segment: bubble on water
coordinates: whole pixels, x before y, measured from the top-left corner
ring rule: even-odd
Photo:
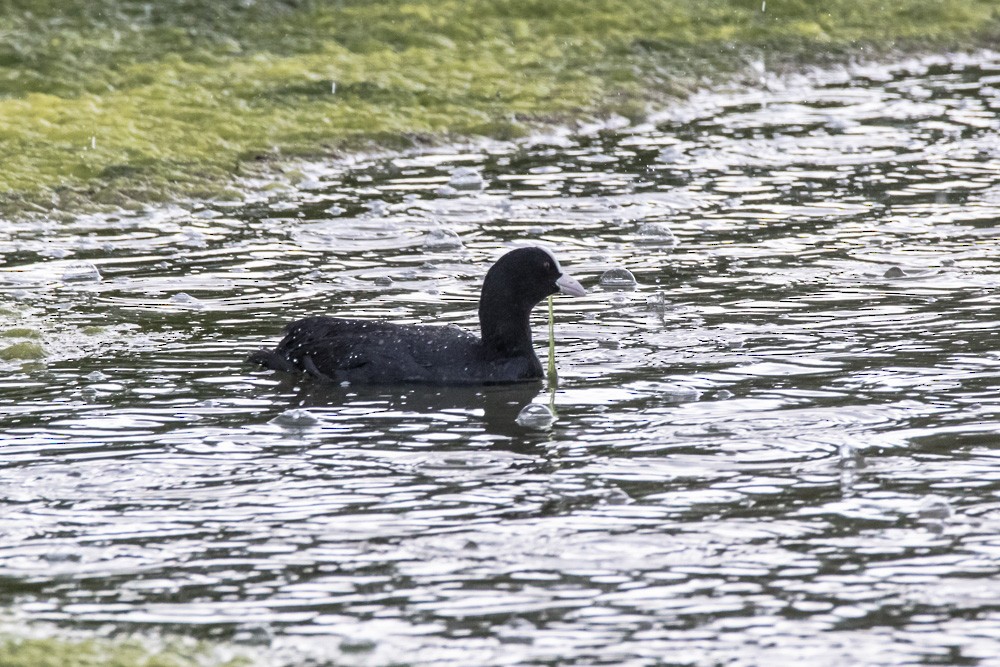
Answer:
[[[236,640],[244,644],[264,646],[270,646],[274,639],[274,631],[270,624],[263,622],[258,623],[250,623],[241,628],[235,635]]]
[[[56,564],[71,563],[76,563],[82,560],[82,554],[77,551],[64,548],[55,551],[51,551],[42,555],[42,558],[47,562]]]
[[[669,146],[659,151],[657,158],[658,162],[669,163],[673,163],[683,158],[683,153],[675,147]]]
[[[722,389],[714,393],[717,400],[727,400],[734,397],[735,395],[734,393],[726,389]]]
[[[631,497],[628,493],[621,489],[616,487],[605,489],[601,494],[598,503],[602,505],[629,505],[635,503],[635,499]]]
[[[185,292],[179,292],[170,297],[169,302],[176,305],[183,305],[188,307],[197,308],[203,307],[203,303],[195,297]]]
[[[196,230],[190,229],[184,231],[182,240],[179,243],[179,245],[189,247],[202,248],[206,246],[207,242],[204,234]]]
[[[883,276],[888,279],[893,279],[904,278],[908,276],[908,274],[901,267],[897,266],[893,266],[886,270]]]
[[[630,300],[627,295],[621,292],[616,292],[615,294],[611,295],[609,299],[609,303],[616,306],[621,306],[629,304]]]
[[[694,402],[700,400],[702,395],[701,391],[695,388],[681,384],[669,383],[657,383],[655,391],[661,401],[672,404]]]
[[[273,211],[281,212],[293,210],[297,209],[299,207],[298,203],[289,201],[279,200],[280,201],[275,201],[269,204],[269,209]]]
[[[824,127],[828,130],[836,133],[843,132],[854,127],[860,126],[858,122],[851,119],[840,116],[829,115],[824,119]]]
[[[934,495],[929,495],[922,500],[917,510],[917,514],[921,519],[938,520],[943,520],[951,518],[954,514],[954,510],[948,500],[942,496]]]
[[[637,238],[637,242],[645,244],[660,244],[673,246],[677,244],[677,240],[671,229],[662,223],[644,223],[636,230]]]
[[[607,270],[600,276],[599,283],[601,287],[606,289],[627,290],[633,290],[637,287],[637,282],[632,272],[627,269],[618,267]]]
[[[103,381],[107,379],[107,375],[102,372],[98,370],[96,370],[84,376],[86,380],[94,382],[99,382]]]
[[[288,409],[281,413],[269,421],[268,423],[292,430],[301,430],[315,427],[321,420],[306,409]]]
[[[463,247],[461,239],[455,231],[447,229],[433,229],[424,237],[423,246],[429,249],[459,249]]]
[[[75,262],[65,266],[61,275],[62,282],[91,282],[100,281],[102,277],[96,265],[90,262]]]
[[[480,172],[476,169],[465,167],[461,167],[456,169],[451,173],[448,185],[458,190],[479,190],[483,189],[485,182]]]
[[[435,194],[441,197],[447,197],[454,196],[459,194],[459,190],[449,185],[445,185],[435,189]]]
[[[374,639],[359,637],[346,637],[341,640],[339,647],[342,652],[347,653],[369,653],[375,651],[378,644]]]
[[[608,164],[616,162],[618,158],[614,156],[601,153],[596,153],[588,155],[581,155],[577,158],[580,162],[596,164]]]
[[[391,286],[394,282],[391,277],[387,276],[377,276],[374,280],[374,284],[378,286]]]
[[[555,422],[556,418],[552,411],[547,406],[540,404],[532,403],[525,406],[519,413],[516,419],[516,423],[522,427],[534,430],[547,430],[551,428]]]

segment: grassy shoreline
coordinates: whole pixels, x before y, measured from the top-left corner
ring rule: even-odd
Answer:
[[[75,636],[23,637],[14,637],[5,631],[0,637],[0,664],[4,667],[250,667],[256,663],[246,656],[225,646],[184,640],[180,638],[169,639],[134,636],[122,639],[111,639],[96,637],[83,639]]]
[[[7,214],[113,206],[130,207],[173,198],[221,196],[235,177],[287,158],[314,158],[362,149],[403,147],[470,136],[509,138],[523,135],[534,125],[616,113],[637,119],[658,104],[739,72],[750,59],[762,59],[772,68],[890,53],[969,48],[986,44],[1000,32],[1000,5],[994,0],[829,0],[819,3],[801,0],[657,0],[467,0],[413,1],[225,0],[212,4],[183,0],[0,0],[0,153],[0,210]]]

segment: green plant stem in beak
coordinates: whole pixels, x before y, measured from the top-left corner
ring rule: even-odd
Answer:
[[[548,380],[550,387],[554,389],[558,384],[558,379],[555,362],[554,320],[553,297],[551,294],[548,298],[549,330],[548,363]]]

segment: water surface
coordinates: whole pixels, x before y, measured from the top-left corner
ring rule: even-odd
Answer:
[[[70,220],[0,223],[0,312],[7,346],[23,339],[45,347],[42,361],[1,361],[0,599],[16,618],[90,628],[174,632],[246,643],[275,663],[522,665],[995,664],[1000,647],[1000,353],[994,334],[1000,314],[1000,55],[988,53],[772,78],[753,91],[702,94],[638,127],[612,123],[511,144],[488,144],[307,166],[282,184],[255,184],[246,200]],[[319,312],[474,327],[478,286],[489,264],[513,244],[547,243],[592,294],[556,302],[559,386],[498,388],[337,387],[288,382],[240,361],[296,317]],[[530,402],[556,405],[558,420],[548,432],[522,428],[514,418]],[[634,273],[635,289],[599,288],[600,275],[618,267]],[[534,322],[543,360],[544,308]]]

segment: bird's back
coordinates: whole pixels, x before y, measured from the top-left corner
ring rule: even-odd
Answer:
[[[489,360],[479,338],[455,326],[423,325],[405,325],[383,322],[324,317],[310,317],[295,322],[287,327],[285,336],[273,351],[261,351],[252,356],[251,360],[273,369],[289,372],[306,372],[315,377],[335,382],[386,384],[395,383],[467,384],[487,384],[536,379],[542,376],[541,365],[535,355]]]

